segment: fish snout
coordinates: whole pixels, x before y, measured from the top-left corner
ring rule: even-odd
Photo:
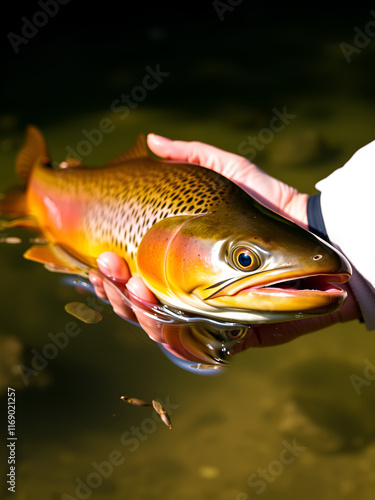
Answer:
[[[313,266],[316,267],[314,274],[325,274],[331,277],[330,281],[337,283],[344,283],[348,281],[352,274],[352,268],[349,261],[340,251],[329,244],[325,243],[325,248],[318,248],[311,258]]]

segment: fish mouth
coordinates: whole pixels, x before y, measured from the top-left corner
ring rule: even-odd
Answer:
[[[342,306],[347,296],[347,292],[335,284],[344,283],[351,277],[349,273],[299,275],[295,273],[286,277],[272,278],[272,273],[266,279],[262,279],[263,283],[259,283],[260,280],[253,277],[245,277],[232,281],[222,282],[216,286],[210,286],[203,290],[196,290],[196,295],[207,304],[219,308],[230,308],[234,310],[248,310],[286,313],[290,312],[297,313],[312,315],[326,314],[334,311]]]

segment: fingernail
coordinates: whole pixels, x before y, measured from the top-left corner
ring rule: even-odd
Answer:
[[[102,278],[91,272],[89,275],[89,279],[91,283],[95,286],[101,286],[103,285]]]
[[[148,137],[152,138],[152,140],[156,143],[160,143],[160,144],[168,142],[172,142],[172,140],[163,136],[158,135],[153,133],[149,133],[148,136]]]
[[[112,275],[110,271],[110,269],[106,262],[99,257],[97,260],[98,267],[101,273],[108,277],[112,277]]]

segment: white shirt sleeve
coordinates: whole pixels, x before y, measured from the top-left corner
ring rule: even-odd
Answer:
[[[316,188],[321,192],[321,209],[327,233],[332,243],[337,246],[346,255],[353,267],[353,276],[348,280],[361,310],[366,326],[370,330],[375,330],[375,189],[375,140],[356,152],[346,164],[316,184]]]

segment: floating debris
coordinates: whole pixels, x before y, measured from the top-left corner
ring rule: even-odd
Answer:
[[[125,396],[120,396],[122,400],[130,404],[137,406],[146,406],[153,407],[160,417],[163,423],[170,429],[172,429],[172,424],[169,416],[160,402],[156,400],[152,400],[152,403],[149,403],[143,400],[136,398]]]
[[[47,244],[49,240],[43,237],[34,237],[29,239],[30,242],[36,244]]]
[[[81,302],[71,302],[65,305],[65,311],[69,314],[75,317],[85,323],[90,324],[94,324],[102,320],[102,315],[97,311],[91,308],[85,304]]]
[[[159,415],[164,424],[170,429],[172,429],[172,426],[171,421],[169,416],[160,402],[156,400],[152,400],[152,405],[155,410]]]
[[[22,242],[21,238],[17,237],[1,237],[0,239],[0,243],[13,244],[18,244],[22,243]]]
[[[146,402],[146,401],[136,398],[124,396],[121,396],[120,400],[121,399],[126,402],[133,405],[138,406],[152,406],[151,404]]]

